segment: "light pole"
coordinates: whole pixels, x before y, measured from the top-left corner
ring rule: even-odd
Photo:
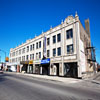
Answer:
[[[6,52],[5,51],[0,49],[0,51],[2,51],[5,55],[5,59],[6,57]]]

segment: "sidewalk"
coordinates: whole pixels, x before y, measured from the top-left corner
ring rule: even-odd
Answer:
[[[68,83],[77,83],[83,81],[82,79],[69,78],[65,77],[51,76],[43,75],[31,74],[23,73],[19,73],[13,72],[15,73],[11,72],[11,74],[21,75],[33,77],[40,79],[39,78],[48,80],[61,82]]]

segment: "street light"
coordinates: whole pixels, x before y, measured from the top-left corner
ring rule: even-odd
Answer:
[[[5,55],[5,59],[6,57],[6,52],[5,51],[0,49],[0,51],[2,51]]]

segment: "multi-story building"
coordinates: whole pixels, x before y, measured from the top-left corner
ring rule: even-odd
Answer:
[[[93,68],[91,62],[88,61],[88,59],[91,59],[91,50],[87,49],[87,47],[91,47],[90,33],[89,28],[89,20],[86,20],[85,23],[86,28],[83,27],[79,19],[79,17],[76,12],[76,14],[75,17],[72,16],[68,16],[64,21],[64,23],[62,20],[61,24],[53,28],[51,28],[46,32],[42,32],[42,34],[32,39],[28,40],[24,43],[15,48],[11,48],[10,51],[10,63],[12,63],[12,65],[16,65],[17,66],[17,70],[23,71],[31,73],[43,74],[52,75],[64,76],[77,77],[82,77],[83,73],[89,72],[93,72]]]

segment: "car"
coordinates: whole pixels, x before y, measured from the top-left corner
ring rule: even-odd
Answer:
[[[0,68],[0,74],[3,74],[3,72]]]

